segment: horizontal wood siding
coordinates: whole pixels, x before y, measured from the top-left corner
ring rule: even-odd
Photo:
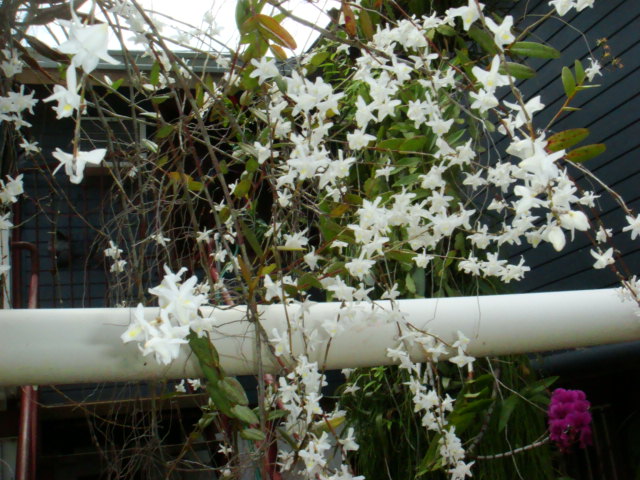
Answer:
[[[573,12],[560,19],[550,20],[534,30],[528,40],[548,43],[564,53],[559,60],[535,60],[526,62],[538,71],[536,77],[519,83],[525,99],[541,94],[546,109],[535,116],[535,123],[540,128],[545,127],[565,101],[560,75],[563,66],[572,66],[574,58],[579,58],[586,67],[591,54],[604,64],[603,75],[593,80],[602,86],[579,93],[572,106],[581,107],[580,111],[563,114],[551,127],[552,132],[579,127],[588,127],[591,133],[586,143],[605,143],[608,151],[585,164],[604,182],[613,187],[637,213],[640,208],[640,3],[636,0],[595,1],[595,7],[579,13]],[[557,253],[547,243],[534,249],[527,245],[510,247],[508,251],[512,261],[517,261],[522,255],[532,270],[524,280],[514,287],[519,291],[548,291],[606,287],[618,283],[615,276],[610,270],[593,270],[594,260],[589,252],[593,247],[587,234],[577,232],[574,241],[569,241],[562,253]],[[597,202],[600,219],[614,232],[613,244],[622,254],[623,268],[640,273],[640,239],[632,241],[628,232],[621,231],[626,224],[625,215],[613,200],[598,184],[569,165],[569,173],[583,189],[591,190],[601,195]],[[533,23],[549,10],[548,2],[529,2],[519,1],[509,13],[520,20],[518,26],[523,28]],[[606,38],[612,56],[603,60],[603,49],[597,46],[598,39]],[[611,65],[612,58],[619,58],[625,67],[619,68]],[[503,138],[497,145],[502,150],[506,147],[507,141]],[[585,211],[593,219],[597,213]]]

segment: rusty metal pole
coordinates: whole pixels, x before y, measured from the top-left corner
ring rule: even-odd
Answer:
[[[16,462],[16,480],[36,480],[38,427],[38,392],[34,386],[22,386],[21,391],[21,398],[17,455]],[[26,242],[12,242],[11,246],[15,250],[24,249],[29,251],[31,258],[31,273],[29,286],[28,309],[37,309],[39,270],[39,258],[36,245]]]

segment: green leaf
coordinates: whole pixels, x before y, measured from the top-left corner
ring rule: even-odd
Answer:
[[[260,430],[253,428],[248,428],[240,431],[240,436],[246,440],[255,441],[264,441],[266,438],[265,434]]]
[[[370,17],[365,9],[360,9],[359,14],[359,24],[362,32],[364,36],[367,40],[371,40],[374,34],[374,30],[372,22]]]
[[[377,148],[382,149],[394,150],[395,151],[399,150],[400,146],[404,143],[405,139],[401,138],[390,138],[392,139],[387,139],[382,141],[378,143]]]
[[[420,151],[425,144],[428,139],[424,136],[415,136],[417,137],[410,138],[402,142],[399,148],[400,152],[413,152]]]
[[[496,45],[493,38],[489,33],[484,30],[474,26],[470,28],[468,33],[471,38],[484,50],[488,53],[496,55],[499,51]]]
[[[264,252],[253,230],[248,227],[242,220],[239,220],[240,225],[243,236],[245,240],[247,240],[251,247],[258,257],[262,257]]]
[[[258,22],[261,33],[266,34],[267,37],[276,43],[284,47],[294,50],[297,48],[297,44],[289,32],[283,27],[272,17],[262,14],[258,14],[257,17]]]
[[[234,377],[226,377],[218,381],[218,387],[227,397],[232,403],[240,405],[248,405],[248,398],[246,394],[244,389],[238,380]]]
[[[267,418],[268,421],[272,421],[281,418],[285,417],[290,413],[286,410],[273,410],[268,413]]]
[[[165,138],[167,137],[173,132],[174,126],[170,124],[165,124],[156,131],[156,133],[155,137],[159,139]]]
[[[585,128],[577,128],[563,131],[555,134],[548,138],[547,149],[552,152],[556,152],[573,146],[586,139],[589,134],[589,130]]]
[[[246,176],[239,182],[236,185],[233,192],[234,196],[239,198],[243,197],[247,195],[252,185],[252,180],[250,176]]]
[[[526,41],[522,42],[516,42],[509,48],[509,52],[516,55],[533,57],[538,58],[552,59],[561,57],[560,52],[554,48],[549,46],[534,42],[529,42]]]
[[[115,81],[114,81],[110,87],[111,89],[116,90],[121,86],[124,80],[124,78],[120,78]]]
[[[404,176],[398,180],[393,184],[394,187],[411,185],[418,182],[421,174],[415,173],[417,174],[413,174]]]
[[[249,407],[242,405],[236,405],[231,408],[231,412],[233,416],[241,421],[246,424],[251,425],[259,424],[259,420],[255,413]]]
[[[151,98],[152,103],[157,104],[155,105],[163,103],[171,97],[168,95],[162,95],[160,96],[155,96]]]
[[[533,78],[536,74],[535,70],[530,67],[526,65],[521,64],[512,62],[505,62],[500,66],[499,71],[502,74],[508,74],[516,78],[521,79],[526,79]]]
[[[316,277],[316,276],[310,273],[306,273],[299,278],[297,282],[298,289],[305,290],[311,287],[314,287],[319,289],[323,289],[323,287],[319,280]]]
[[[574,68],[576,80],[576,84],[580,85],[585,82],[586,75],[583,67],[581,63],[577,58],[574,63]]]
[[[606,150],[606,144],[592,144],[581,147],[575,149],[569,152],[565,156],[566,160],[573,161],[571,162],[579,163],[587,161],[605,152]]]
[[[314,66],[320,66],[323,62],[329,58],[330,54],[329,52],[323,51],[325,52],[320,52],[315,54],[311,59],[310,63]]]
[[[454,28],[448,25],[441,25],[435,30],[439,33],[445,36],[452,36],[456,35],[456,32]]]
[[[575,94],[576,88],[576,83],[574,77],[569,68],[565,66],[562,70],[561,78],[565,93],[567,97],[571,97]]]
[[[514,410],[520,401],[519,397],[515,395],[511,395],[501,403],[500,414],[498,424],[498,431],[501,432],[505,429],[510,418]]]
[[[149,76],[149,78],[151,85],[156,86],[158,85],[159,81],[159,77],[161,66],[159,62],[155,61],[151,68]]]

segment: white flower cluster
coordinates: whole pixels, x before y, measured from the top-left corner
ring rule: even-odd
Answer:
[[[345,412],[335,412],[331,415],[325,414],[320,404],[322,397],[321,388],[327,384],[324,375],[320,373],[316,362],[309,362],[305,355],[298,357],[295,369],[285,377],[279,377],[277,397],[288,414],[282,426],[289,435],[297,440],[301,446],[298,455],[304,465],[295,464],[293,452],[279,451],[279,461],[283,471],[292,471],[298,469],[300,474],[309,479],[336,480],[364,480],[363,477],[354,477],[347,465],[341,465],[340,469],[336,470],[330,466],[330,452],[338,443],[343,452],[354,451],[359,448],[355,441],[353,429],[348,429],[344,438],[334,439],[325,429],[327,423],[341,422]]]
[[[109,247],[104,250],[105,257],[114,260],[109,270],[113,273],[120,273],[124,272],[124,268],[127,264],[127,261],[121,258],[121,255],[124,251],[118,247],[113,241],[109,241]]]
[[[185,267],[174,273],[165,265],[165,276],[159,286],[149,289],[150,293],[158,297],[158,301],[160,308],[159,315],[150,321],[145,318],[144,308],[142,304],[138,305],[135,311],[133,321],[121,337],[124,343],[135,341],[141,342],[140,349],[143,355],[154,354],[156,359],[159,363],[168,364],[179,356],[181,345],[188,343],[187,337],[191,329],[200,336],[212,327],[212,319],[201,317],[200,308],[208,302],[204,294],[197,293],[198,283],[197,277],[193,276],[181,284],[181,277],[186,271]]]
[[[587,8],[593,8],[595,0],[549,0],[549,5],[555,8],[558,15],[563,16],[568,13],[571,9],[575,8],[579,12]]]
[[[13,224],[10,219],[11,215],[10,207],[14,203],[18,201],[18,196],[24,193],[23,187],[22,174],[13,178],[7,174],[7,181],[0,180],[0,231],[8,230],[12,228]],[[9,259],[9,252],[5,252],[0,245],[0,276],[7,275],[10,270]]]
[[[8,92],[7,96],[0,96],[0,122],[13,122],[16,129],[18,130],[22,127],[31,127],[30,123],[23,119],[23,114],[26,112],[33,114],[33,108],[38,101],[37,99],[33,98],[35,92],[25,93],[25,85],[21,85],[19,91],[12,91]],[[16,49],[4,49],[0,51],[4,59],[0,64],[0,68],[4,71],[5,77],[9,79],[22,72],[23,64]]]
[[[410,331],[401,337],[401,343],[399,348],[387,348],[387,356],[395,362],[399,362],[399,366],[410,374],[410,379],[406,384],[412,393],[415,412],[420,414],[422,426],[428,430],[440,433],[439,452],[448,467],[452,480],[462,480],[467,476],[471,476],[471,467],[474,462],[464,463],[465,451],[459,438],[455,433],[455,427],[448,423],[447,414],[453,411],[454,401],[448,394],[442,397],[432,371],[422,363],[413,363],[407,350],[418,345],[430,356],[432,361],[437,362],[443,354],[448,353],[448,349],[443,342],[416,331]],[[474,358],[466,354],[465,349],[470,340],[462,333],[457,331],[458,340],[451,345],[457,350],[457,355],[448,359],[461,368],[467,365],[471,372]]]

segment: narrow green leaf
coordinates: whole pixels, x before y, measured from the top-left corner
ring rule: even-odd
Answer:
[[[499,71],[502,74],[508,74],[516,78],[521,79],[526,79],[533,78],[536,74],[535,70],[530,67],[526,65],[521,64],[512,62],[506,62],[501,65]]]
[[[263,441],[266,437],[264,433],[260,430],[252,428],[248,428],[240,431],[240,436],[246,440],[255,441]]]
[[[511,395],[501,403],[500,414],[498,424],[498,431],[501,432],[505,429],[512,414],[514,410],[518,404],[520,400],[516,395]]]
[[[567,153],[565,156],[566,159],[573,162],[578,163],[584,162],[593,158],[605,152],[606,148],[605,144],[593,144],[580,147],[575,149]]]
[[[484,30],[477,27],[471,27],[469,30],[468,35],[484,50],[488,53],[495,55],[499,52],[493,38],[489,33]]]
[[[373,25],[371,19],[369,15],[365,9],[360,9],[359,14],[359,24],[362,32],[364,36],[367,40],[371,40],[374,34],[374,30]]]
[[[547,145],[547,149],[552,152],[556,152],[573,146],[579,143],[588,137],[589,133],[589,130],[585,128],[577,128],[563,131],[555,134],[548,138]]]
[[[576,80],[576,84],[580,85],[585,81],[586,75],[583,67],[581,63],[577,58],[574,63],[574,68]]]
[[[290,413],[286,410],[273,410],[268,413],[267,418],[268,421],[272,421],[281,418],[285,417]]]
[[[262,257],[264,252],[253,230],[248,227],[243,221],[239,219],[239,221],[243,237],[249,243],[251,247],[258,257]]]
[[[162,95],[160,96],[155,96],[151,98],[151,100],[155,105],[163,103],[171,97],[168,95]]]
[[[157,86],[159,82],[159,78],[161,66],[159,62],[156,61],[152,66],[150,72],[149,76],[150,84],[154,86]]]
[[[258,14],[257,17],[261,33],[265,34],[276,43],[284,47],[294,50],[297,48],[297,44],[289,32],[283,27],[272,17],[262,14]]]
[[[559,58],[561,55],[559,51],[552,47],[534,42],[516,42],[509,48],[509,52],[516,55],[549,59]]]
[[[567,97],[571,97],[575,94],[576,88],[576,83],[574,77],[569,68],[565,66],[562,70],[561,78],[565,93]]]

